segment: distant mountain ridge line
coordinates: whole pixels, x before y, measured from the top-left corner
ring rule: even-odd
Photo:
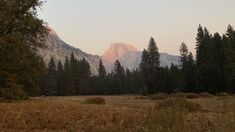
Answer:
[[[56,62],[61,61],[64,63],[66,57],[71,57],[69,56],[73,53],[76,58],[80,60],[84,58],[89,62],[91,69],[92,74],[94,75],[98,75],[98,72],[99,62],[101,58],[103,62],[107,71],[109,72],[113,69],[113,65],[114,61],[119,60],[124,67],[125,68],[127,68],[131,70],[138,69],[140,61],[141,61],[142,51],[131,45],[124,43],[112,43],[109,48],[103,53],[105,54],[101,56],[97,55],[93,55],[85,52],[78,48],[76,48],[63,41],[54,30],[51,30],[46,41],[46,46],[47,44],[48,48],[39,50],[39,53],[43,58],[47,65],[49,61],[52,56],[54,58]],[[162,66],[170,66],[171,63],[178,65],[179,61],[179,56],[169,55],[171,54],[165,53],[161,53],[160,57],[161,65]]]

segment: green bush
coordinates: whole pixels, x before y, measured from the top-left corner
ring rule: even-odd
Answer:
[[[194,112],[199,111],[201,110],[201,106],[199,104],[187,101],[186,99],[180,98],[172,98],[168,99],[157,104],[155,108],[157,110],[173,109],[176,109],[182,111]]]
[[[168,98],[168,94],[164,93],[159,93],[149,96],[151,100],[160,100],[167,99]]]
[[[85,100],[85,104],[106,104],[106,100],[104,98],[100,97],[92,97],[94,98],[89,98]]]

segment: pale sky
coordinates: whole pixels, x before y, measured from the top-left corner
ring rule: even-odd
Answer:
[[[166,52],[172,54],[179,54],[179,47],[182,41],[188,45],[190,51],[195,52],[195,41],[197,30],[199,24],[208,28],[211,33],[218,32],[222,34],[226,31],[228,24],[235,26],[235,0],[48,0],[44,4],[41,11],[39,11],[39,17],[45,20],[59,35],[63,40],[71,45],[89,53],[100,55],[108,48],[111,43],[119,42],[123,42],[134,46],[141,50],[147,47],[150,37],[154,37],[157,43],[160,52]]]

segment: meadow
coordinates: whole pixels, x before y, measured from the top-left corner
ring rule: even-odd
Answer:
[[[142,132],[219,132],[230,132],[235,131],[235,96],[217,96],[199,97],[189,96],[185,97],[171,96],[167,96],[166,98],[154,99],[150,97],[126,95],[121,96],[85,96],[63,97],[34,97],[24,101],[0,101],[0,130],[5,132],[12,131],[24,131],[28,132],[35,131],[53,132],[51,131],[64,132]],[[105,100],[105,104],[88,103],[86,99],[91,99],[95,97],[99,97]]]

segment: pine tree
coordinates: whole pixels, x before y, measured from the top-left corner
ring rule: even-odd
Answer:
[[[125,71],[125,75],[124,80],[125,78],[124,83],[125,86],[123,87],[125,87],[124,92],[125,94],[129,94],[133,93],[132,87],[131,84],[132,86],[132,81],[131,77],[132,75],[131,71],[127,68]]]
[[[88,86],[89,86],[88,84],[88,80],[90,76],[91,75],[89,62],[84,58],[79,62],[79,79],[80,85],[79,94],[88,94],[90,90]]]
[[[101,59],[99,63],[98,76],[103,79],[105,78],[107,73],[105,68],[102,62],[102,61]]]
[[[187,45],[184,43],[182,43],[180,47],[180,56],[181,54],[180,59],[180,65],[183,71],[185,69],[187,62],[187,58],[189,53]]]
[[[186,68],[187,66],[186,70],[187,69],[184,74],[185,80],[185,91],[188,92],[195,92],[195,62],[194,57],[192,53],[191,51],[187,57],[187,64]]]
[[[53,58],[51,58],[49,64],[48,62],[48,67],[46,79],[46,85],[45,90],[42,90],[46,93],[43,93],[44,95],[53,96],[57,95],[57,87],[56,76],[57,72],[55,63]]]
[[[115,87],[114,93],[115,92],[117,94],[122,94],[124,90],[123,91],[124,85],[124,83],[125,71],[123,67],[119,61],[120,60],[116,60],[114,64],[114,81],[116,86]]]
[[[169,69],[169,74],[170,78],[169,81],[171,88],[171,92],[184,92],[184,87],[183,89],[184,85],[184,78],[183,74],[180,69],[179,69],[177,65],[171,64],[170,71]]]
[[[151,71],[157,71],[159,69],[160,65],[160,55],[158,51],[158,48],[154,39],[154,38],[151,37],[148,48],[148,59],[150,66]]]
[[[70,91],[72,91],[71,88],[72,88],[71,75],[71,68],[69,60],[69,59],[66,55],[64,66],[64,83],[65,87],[64,92],[65,90],[64,95],[72,95]]]
[[[187,46],[185,43],[182,43],[180,47],[180,55],[181,53],[180,60],[180,65],[184,80],[184,89],[183,91],[189,92],[193,92],[195,90],[195,86],[194,83],[195,85],[194,74],[194,62],[195,64],[194,60],[193,55],[191,52],[189,53]]]
[[[15,75],[17,81],[17,85],[23,85],[23,90],[29,95],[40,95],[41,90],[40,88],[41,78],[46,70],[46,68],[43,62],[41,57],[36,54],[35,49],[40,48],[44,45],[44,41],[46,38],[48,32],[47,28],[45,24],[42,20],[38,18],[37,8],[41,6],[43,2],[39,0],[29,1],[28,0],[16,1],[11,0],[11,1],[2,0],[0,3],[1,7],[0,10],[1,14],[0,23],[0,67],[0,71]]]
[[[70,78],[70,85],[71,83],[69,90],[70,95],[78,95],[80,90],[80,82],[79,78],[80,80],[79,75],[80,77],[79,73],[80,75],[79,71],[80,72],[79,70],[78,61],[75,57],[73,53],[72,53],[70,57],[70,61],[69,62],[70,66],[70,70],[69,74]]]
[[[1,7],[0,10],[1,14],[0,25],[0,37],[5,37],[13,34],[19,37],[23,40],[24,44],[26,44],[32,48],[43,47],[45,44],[45,40],[48,33],[48,29],[45,24],[44,21],[38,18],[38,14],[37,9],[41,7],[43,3],[43,1],[39,0],[24,0],[18,1],[10,0],[12,1],[6,0],[1,0],[0,3]]]
[[[224,48],[225,48],[223,43],[222,40],[221,35],[220,37],[219,33],[215,33],[213,37],[213,41],[214,55],[214,62],[215,66],[214,64],[215,69],[214,74],[215,76],[214,77],[216,88],[215,86],[216,93],[222,92],[226,91],[226,80],[224,68],[225,62],[225,53]]]
[[[227,29],[226,36],[226,38],[223,37],[223,41],[225,46],[225,56],[226,60],[225,64],[226,78],[227,82],[226,80],[227,89],[228,91],[235,92],[235,84],[234,86],[235,82],[235,31],[231,25],[229,25]]]
[[[208,92],[213,93],[215,92],[214,87],[215,89],[214,78],[213,80],[214,74],[214,69],[213,52],[212,41],[211,36],[206,28],[205,27],[204,31],[200,24],[198,31],[198,32],[196,40],[197,40],[196,50],[197,54],[196,59],[196,91],[199,92]]]
[[[142,57],[139,69],[140,69],[142,73],[146,78],[148,74],[149,72],[149,68],[150,70],[148,62],[148,53],[146,49],[144,49],[142,55]]]
[[[57,65],[57,72],[56,76],[57,88],[57,92],[59,96],[65,95],[65,83],[64,85],[65,74],[62,63],[61,62],[60,60]]]
[[[140,69],[142,73],[145,80],[145,84],[148,88],[148,92],[151,94],[156,93],[160,88],[160,81],[159,83],[160,78],[159,78],[158,74],[160,67],[160,59],[159,61],[160,55],[158,51],[158,48],[154,39],[151,37],[148,47],[148,51],[144,50],[142,54],[142,60],[140,64]]]
[[[106,84],[106,79],[107,73],[105,68],[102,62],[102,60],[100,60],[99,65],[98,73],[99,87],[99,91],[98,89],[99,92],[97,93],[102,94],[103,92],[103,94],[107,92],[105,91],[107,91],[105,87],[107,86],[105,86]]]

